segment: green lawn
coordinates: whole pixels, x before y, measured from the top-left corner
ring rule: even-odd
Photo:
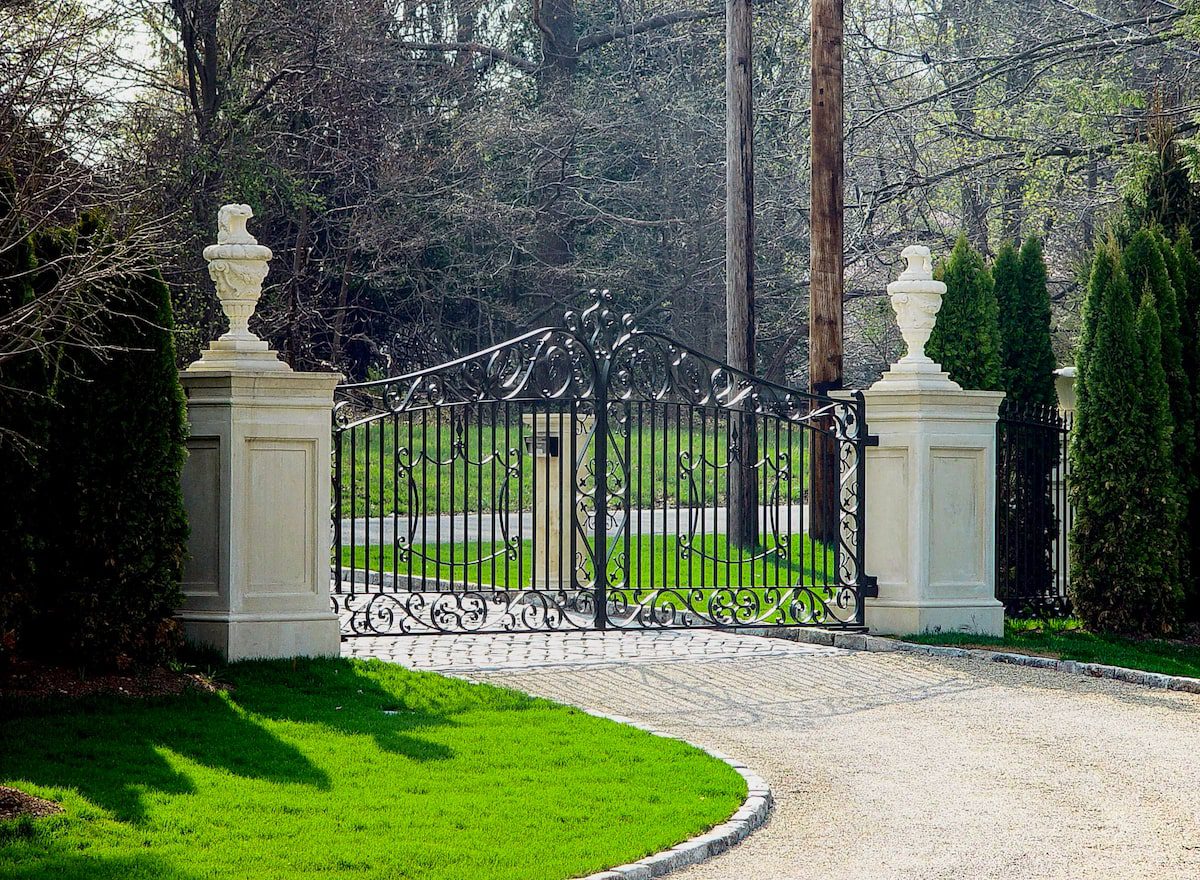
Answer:
[[[329,660],[235,665],[219,676],[231,686],[228,693],[133,701],[118,698],[0,705],[0,782],[62,803],[66,813],[45,819],[0,822],[0,877],[33,880],[293,880],[336,877],[443,880],[573,877],[643,857],[727,819],[745,795],[745,783],[730,767],[692,748],[525,695],[378,663]]]
[[[791,535],[793,546],[787,557],[762,548],[752,553],[728,545],[725,535],[707,534],[686,552],[675,535],[642,536],[630,544],[631,588],[746,585],[751,586],[791,586],[802,578],[806,584],[836,582],[833,550],[802,535]],[[414,577],[423,576],[470,584],[489,584],[514,589],[532,582],[534,560],[531,540],[509,549],[500,542],[483,541],[451,544],[417,545],[402,559],[396,558],[392,546],[342,547],[343,566],[363,569],[365,561],[367,569],[405,577],[411,571]]]
[[[1008,620],[1003,639],[958,633],[928,634],[906,636],[905,640],[915,643],[967,646],[998,647],[1062,659],[1118,666],[1172,675],[1200,677],[1200,645],[1161,640],[1134,640],[1090,633],[1074,620],[1037,621],[1033,620]]]
[[[341,438],[344,474],[341,489],[343,518],[395,512],[406,514],[414,510],[443,513],[500,509],[496,501],[505,482],[506,463],[520,473],[507,479],[511,494],[508,510],[529,509],[533,495],[532,457],[525,455],[520,426],[470,424],[463,433],[461,446],[454,447],[454,433],[444,419],[440,433],[431,418],[410,424],[406,419],[394,423],[387,418],[346,431]],[[689,426],[686,415],[680,429],[642,426],[631,439],[630,503],[637,508],[678,501],[690,505],[725,503],[727,478],[725,465],[727,456],[724,419],[715,437],[711,417],[702,433],[697,416]],[[776,459],[784,451],[791,472],[787,480],[778,480],[773,469],[768,475],[768,488],[778,487],[781,502],[802,503],[807,476],[804,460],[805,428],[778,429],[772,424],[768,435],[760,429],[760,453]],[[678,473],[681,450],[698,463],[702,449],[707,463],[683,480]],[[398,438],[402,463],[411,463],[412,486],[406,481],[403,469],[393,474]],[[614,441],[624,455],[623,442]]]

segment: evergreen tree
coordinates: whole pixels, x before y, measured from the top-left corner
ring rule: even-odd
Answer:
[[[1200,233],[1200,197],[1185,164],[1174,127],[1166,116],[1160,112],[1151,114],[1146,146],[1148,150],[1147,162],[1124,194],[1124,212],[1118,223],[1122,238],[1126,241],[1140,229],[1159,225],[1172,236],[1185,229],[1194,240]]]
[[[47,366],[41,353],[31,351],[9,355],[0,365],[0,502],[5,510],[0,519],[0,625],[0,663],[17,649],[32,606],[32,592],[38,543],[33,517],[38,490],[41,460],[46,439],[49,381]],[[32,302],[36,294],[33,283],[35,264],[31,236],[15,212],[16,183],[10,168],[0,166],[0,240],[13,241],[12,247],[0,248],[0,321]]]
[[[1166,244],[1155,231],[1145,229],[1135,232],[1124,250],[1122,258],[1123,268],[1135,292],[1149,291],[1159,315],[1162,361],[1168,387],[1174,458],[1175,462],[1191,462],[1195,455],[1195,435],[1193,401],[1189,378],[1184,371],[1181,323],[1176,294],[1164,255]],[[1184,488],[1190,490],[1193,478],[1189,472]]]
[[[999,313],[1001,364],[1001,384],[1009,399],[1020,403],[1053,406],[1057,403],[1053,373],[1055,363],[1051,337],[1049,297],[1046,282],[1047,275],[1040,242],[1036,237],[1030,237],[1018,252],[1012,244],[1006,243],[998,253],[992,270]]]
[[[1139,460],[1140,492],[1135,496],[1142,506],[1139,517],[1141,525],[1136,541],[1142,548],[1148,567],[1143,609],[1143,622],[1146,630],[1161,624],[1161,631],[1172,631],[1178,623],[1183,604],[1183,547],[1181,531],[1183,512],[1178,471],[1173,457],[1174,435],[1170,402],[1170,384],[1163,364],[1165,349],[1160,316],[1162,309],[1148,288],[1144,293],[1137,317],[1138,340],[1141,357],[1139,376],[1142,388],[1141,407],[1145,451]]]
[[[970,247],[966,237],[961,235],[940,274],[947,288],[936,324],[926,347],[927,354],[942,366],[964,389],[983,390],[997,390],[1000,386],[1000,338],[998,309],[992,276],[980,255]]]
[[[1078,414],[1071,445],[1072,476],[1071,491],[1076,516],[1071,536],[1071,591],[1075,610],[1087,626],[1099,630],[1133,634],[1168,631],[1177,624],[1180,595],[1172,524],[1178,525],[1178,501],[1161,466],[1169,463],[1169,394],[1156,345],[1157,315],[1152,304],[1135,316],[1130,286],[1114,241],[1098,247],[1089,281],[1086,306],[1092,325],[1081,359],[1082,380],[1078,385]]]
[[[83,354],[58,380],[56,395],[59,406],[49,444],[48,498],[56,505],[69,505],[70,516],[60,513],[43,569],[38,647],[84,663],[119,666],[162,662],[174,652],[180,635],[173,614],[181,602],[180,584],[187,532],[180,482],[186,431],[185,401],[176,371],[169,290],[155,274],[122,277],[105,295],[109,312],[105,320],[106,352]],[[81,235],[103,234],[93,219],[85,221]]]
[[[1200,305],[1200,263],[1193,248],[1191,236],[1185,229],[1180,232],[1174,248],[1178,270],[1176,287],[1181,323],[1181,342],[1184,370],[1189,382],[1194,412],[1200,414]],[[1194,439],[1193,456],[1190,461],[1178,461],[1180,472],[1191,477],[1190,483],[1184,481],[1182,488],[1186,492],[1183,536],[1184,544],[1188,551],[1188,569],[1185,573],[1186,611],[1190,620],[1200,620],[1200,519],[1200,448],[1200,436]]]

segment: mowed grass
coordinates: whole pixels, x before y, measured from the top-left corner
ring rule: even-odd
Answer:
[[[802,580],[806,585],[836,582],[834,550],[803,535],[792,535],[785,554],[765,546],[752,551],[729,545],[724,534],[706,534],[687,547],[674,535],[643,535],[630,541],[628,547],[618,538],[616,551],[629,554],[631,589],[649,589],[653,587],[790,586]],[[534,576],[534,549],[531,540],[510,547],[500,542],[482,541],[417,545],[397,556],[392,545],[342,547],[343,567],[395,574],[402,582],[407,576],[433,578],[469,585],[485,584],[513,589],[529,586]],[[544,569],[536,573],[544,577]]]
[[[1004,638],[988,637],[959,633],[926,634],[906,636],[905,640],[916,643],[1000,648],[1069,660],[1118,666],[1171,675],[1200,677],[1200,645],[1170,640],[1137,640],[1089,632],[1076,620],[1007,620]]]
[[[45,819],[0,822],[0,877],[27,880],[300,880],[304,878],[421,878],[425,880],[556,880],[594,872],[663,849],[728,818],[745,795],[745,783],[731,768],[691,747],[510,691],[410,671],[384,663],[333,660],[238,664],[221,673],[229,692],[137,701],[117,698],[0,704],[0,782],[61,803],[66,813]]]
[[[407,416],[394,422],[389,417],[345,431],[340,438],[343,473],[341,518],[397,513],[446,514],[453,512],[530,509],[535,491],[545,493],[544,480],[536,487],[533,472],[534,458],[525,452],[521,425],[482,425],[473,421],[458,436],[447,418],[440,425],[430,416],[409,421]],[[715,434],[711,417],[701,432],[697,416],[689,422],[685,413],[679,427],[635,426],[629,440],[630,471],[629,480],[630,503],[639,509],[678,501],[686,506],[724,504],[727,496],[728,448],[724,418]],[[779,503],[802,503],[808,476],[804,464],[807,429],[774,426],[759,431],[759,455],[773,460],[767,471],[768,488],[761,491],[765,502],[777,490]],[[622,457],[626,454],[623,438],[611,441]],[[680,477],[681,456],[693,465]],[[786,479],[781,478],[777,468],[786,463]]]

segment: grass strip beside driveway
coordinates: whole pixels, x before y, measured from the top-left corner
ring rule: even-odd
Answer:
[[[905,636],[904,640],[913,643],[1006,650],[1081,662],[1110,665],[1164,674],[1200,678],[1200,645],[1181,641],[1149,639],[1138,640],[1089,632],[1075,620],[1007,620],[1003,639],[962,633],[921,634]]]
[[[412,671],[376,661],[325,661],[239,663],[220,673],[229,691],[149,700],[11,701],[0,707],[0,782],[63,804],[63,815],[0,823],[0,878],[203,880],[236,877],[246,880],[295,880],[315,878],[530,878],[569,878],[646,856],[726,820],[745,796],[745,784],[735,770],[696,749],[519,693]]]

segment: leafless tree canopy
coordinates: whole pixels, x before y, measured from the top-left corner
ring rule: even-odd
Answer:
[[[74,4],[33,0],[0,10],[0,161],[28,164],[21,197],[34,224],[95,203],[119,211],[133,253],[154,252],[175,292],[184,358],[222,327],[200,257],[219,204],[236,199],[255,207],[254,232],[277,253],[257,325],[296,366],[334,366],[355,375],[486,343],[553,316],[594,286],[610,287],[645,325],[664,325],[717,355],[724,349],[724,5],[706,0],[267,0],[113,0]],[[1075,272],[1140,157],[1139,139],[1154,94],[1185,137],[1196,130],[1193,21],[1166,0],[965,0],[922,2],[855,0],[846,5],[847,384],[858,384],[884,365],[897,344],[880,294],[904,244],[921,240],[944,253],[960,229],[987,252],[1007,237],[1045,236],[1064,354],[1072,343],[1077,307]],[[808,5],[765,2],[755,9],[757,270],[760,364],[775,376],[803,380],[807,331]],[[27,323],[27,316],[0,316],[0,356]]]

